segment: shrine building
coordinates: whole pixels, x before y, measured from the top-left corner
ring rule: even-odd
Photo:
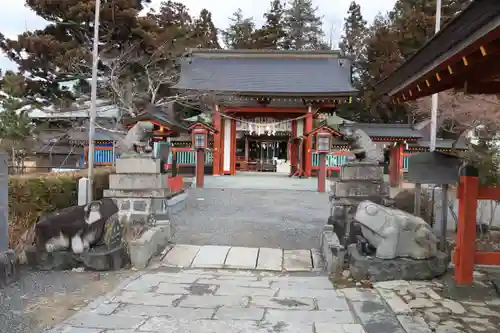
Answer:
[[[339,103],[348,103],[357,92],[353,87],[351,81],[351,62],[336,51],[287,51],[265,50],[214,50],[194,49],[182,60],[180,79],[175,88],[187,95],[200,94],[212,110],[212,126],[218,131],[213,136],[212,159],[214,175],[235,175],[237,170],[250,170],[263,171],[273,168],[273,160],[289,161],[292,174],[298,172],[311,177],[313,166],[313,137],[304,135],[314,130],[313,120],[325,112],[331,112]]]
[[[344,131],[350,127],[360,128],[368,134],[379,148],[390,150],[389,173],[392,185],[400,184],[407,166],[408,156],[415,152],[428,150],[428,122],[417,124],[367,124],[357,123],[332,115],[339,104],[350,102],[357,93],[351,82],[351,65],[348,59],[342,57],[336,51],[219,50],[194,49],[182,62],[180,79],[175,88],[187,96],[202,96],[202,102],[210,111],[188,120],[210,123],[217,131],[209,143],[210,149],[206,153],[206,170],[210,169],[214,175],[234,175],[238,172],[251,171],[281,171],[292,175],[309,177],[314,175],[319,168],[319,155],[316,150],[315,133],[323,127],[333,134],[332,151],[327,157],[327,171],[339,170],[347,160],[349,145],[342,140]],[[180,167],[194,168],[195,154],[191,147],[191,139],[188,134],[185,138],[181,136],[172,140],[177,162]],[[466,149],[464,143],[452,140],[438,139],[437,150]]]

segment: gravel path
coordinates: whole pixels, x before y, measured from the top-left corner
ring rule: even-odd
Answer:
[[[286,190],[216,189],[212,187],[203,189],[190,189],[186,204],[186,209],[172,219],[174,226],[174,242],[181,244],[208,245],[224,245],[254,247],[268,247],[290,249],[307,249],[319,247],[319,233],[326,222],[329,214],[328,194],[308,191]]]
[[[113,272],[99,274],[99,280],[96,273],[88,272],[57,271],[51,272],[37,272],[25,269],[20,272],[20,280],[0,290],[0,333],[38,333],[58,323],[98,297],[114,289],[121,280],[133,274],[132,271]]]

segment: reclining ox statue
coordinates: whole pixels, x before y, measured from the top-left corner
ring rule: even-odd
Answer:
[[[76,254],[80,254],[104,240],[108,231],[106,228],[107,224],[112,223],[118,218],[118,208],[112,199],[107,198],[99,201],[93,201],[86,205],[78,206],[73,206],[45,216],[41,217],[35,226],[35,239],[36,245],[39,251],[52,252],[62,250],[70,250]]]
[[[354,219],[359,223],[363,235],[368,241],[372,245],[376,248],[376,257],[383,259],[393,259],[399,257],[406,257],[414,259],[427,259],[435,256],[437,252],[437,239],[428,225],[423,219],[400,210],[390,208],[379,205],[367,200],[359,203]]]

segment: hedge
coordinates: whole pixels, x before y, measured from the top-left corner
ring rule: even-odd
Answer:
[[[85,171],[78,172],[39,174],[33,174],[9,176],[9,184],[8,188],[9,196],[9,245],[13,249],[23,234],[32,227],[39,217],[50,212],[77,204],[78,179],[87,175]],[[98,199],[102,198],[103,190],[108,188],[109,180],[109,174],[112,170],[108,168],[101,168],[95,170],[94,187],[94,198]]]

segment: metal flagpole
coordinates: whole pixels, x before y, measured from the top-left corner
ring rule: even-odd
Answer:
[[[94,32],[93,49],[92,56],[93,60],[92,67],[91,96],[90,120],[89,125],[89,138],[88,161],[88,185],[87,202],[93,201],[93,185],[94,179],[93,175],[94,171],[94,140],[96,116],[97,90],[97,78],[98,56],[99,34],[100,8],[100,0],[96,0],[95,9]]]
[[[431,114],[430,138],[430,145],[429,149],[431,152],[435,151],[436,146],[437,124],[438,99],[438,94],[436,93],[432,95]],[[437,34],[439,32],[441,23],[441,8],[442,2],[441,0],[437,0],[436,3],[435,27],[435,33]]]

